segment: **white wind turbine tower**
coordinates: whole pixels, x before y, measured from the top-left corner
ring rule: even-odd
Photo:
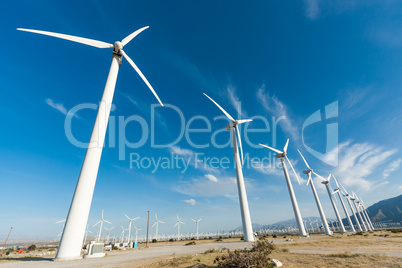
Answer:
[[[333,233],[330,229],[327,222],[326,217],[321,205],[314,183],[311,176],[312,173],[316,175],[316,176],[320,176],[314,172],[310,167],[302,154],[299,150],[298,151],[305,163],[308,169],[308,170],[302,172],[305,174],[307,174],[308,178],[307,185],[310,183],[311,188],[315,199],[316,203],[323,225],[326,235],[332,235]]]
[[[289,139],[287,139],[287,141],[283,149],[283,152],[277,149],[270,147],[266,145],[260,144],[259,145],[267,148],[277,153],[276,158],[280,158],[288,188],[289,193],[292,203],[293,209],[298,227],[300,236],[308,236],[308,235],[304,227],[301,214],[299,208],[289,176],[287,168],[285,163],[284,158],[286,158],[296,177],[300,185],[300,183],[299,178],[287,156],[286,152],[288,147]]]
[[[121,225],[122,230],[121,237],[121,243],[124,243],[124,234],[126,229],[123,229],[125,228]]]
[[[124,214],[127,219],[129,220],[128,235],[128,241],[126,242],[130,243],[131,233],[131,227],[132,221],[139,219],[141,217],[132,218],[134,219],[129,218],[126,214]]]
[[[336,188],[333,194],[338,193],[338,196],[344,210],[346,216],[348,220],[348,222],[352,232],[355,232],[355,229],[352,222],[343,200],[341,196],[341,189],[339,185],[335,176],[333,176],[336,184],[337,186],[337,190]]]
[[[252,121],[252,119],[238,120],[233,119],[225,110],[210,97],[204,93],[204,95],[210,99],[226,116],[233,123],[229,123],[225,128],[231,131],[233,149],[235,165],[236,169],[236,174],[238,190],[240,207],[242,219],[242,223],[245,242],[255,240],[253,232],[251,219],[249,209],[246,191],[242,170],[243,158],[242,142],[238,126],[240,124]],[[241,157],[239,156],[238,143],[240,148]],[[238,142],[236,136],[236,131],[238,136]]]
[[[152,229],[155,225],[155,239],[158,240],[158,227],[159,223],[163,223],[164,224],[165,222],[158,220],[157,215],[155,212],[155,216],[156,220],[154,224],[152,225]]]
[[[341,229],[341,232],[346,232],[346,231],[339,213],[333,198],[332,196],[332,192],[334,192],[329,188],[331,187],[330,184],[331,175],[330,173],[327,179],[326,179],[321,176],[317,176],[323,180],[322,183],[323,184],[325,185],[330,199],[332,205],[336,216],[340,225]]]
[[[357,216],[356,212],[355,212],[351,202],[352,196],[346,191],[345,187],[341,184],[340,184],[343,190],[343,193],[346,198],[348,202],[353,215],[356,223],[356,225],[359,231],[363,231],[363,230],[359,222],[358,216]]]
[[[177,240],[180,240],[180,224],[185,224],[185,223],[180,221],[178,214],[177,217],[177,223],[173,226],[176,227],[177,225],[178,229]]]
[[[198,241],[198,223],[203,219],[200,219],[197,221],[193,219],[191,220],[194,221],[196,224],[196,238]]]
[[[100,223],[100,229],[98,235],[97,241],[100,241],[101,236],[101,232],[103,224],[103,222],[105,222],[110,224],[112,223],[108,221],[103,218],[103,209],[102,211],[102,216],[101,220],[97,222],[97,223],[93,225],[93,227]]]
[[[362,203],[354,192],[352,192],[356,200],[355,202],[358,204],[358,209],[360,209],[360,212],[363,218],[367,228],[370,232],[371,229],[371,231],[373,230],[364,212],[364,210],[362,204]]]
[[[65,219],[57,222],[56,223],[56,224],[61,223],[63,222],[63,226],[62,229],[64,230],[65,224],[66,219],[65,221]],[[56,236],[61,236],[63,232],[63,231],[61,232]]]
[[[156,93],[146,78],[140,70],[127,54],[123,51],[123,47],[128,44],[131,40],[148,27],[148,25],[134,32],[122,40],[112,44],[85,38],[51,32],[18,28],[18,30],[46,35],[71,41],[99,48],[113,48],[112,62],[102,97],[86,154],[84,160],[66,221],[66,225],[60,242],[56,258],[60,260],[68,260],[80,258],[81,248],[81,244],[83,240],[88,218],[97,176],[109,118],[119,67],[122,61],[122,56],[126,59],[146,84],[155,96],[161,105],[163,105]]]
[[[356,203],[357,203],[356,198],[354,192],[352,192],[352,196],[351,194],[350,198],[352,201],[356,210],[356,212],[359,217],[359,219],[364,230],[364,231],[368,231],[368,229],[364,221]]]
[[[363,212],[366,216],[366,217],[368,220],[369,225],[370,225],[372,230],[374,230],[374,227],[370,218],[368,214],[367,209],[365,206],[365,204],[363,200],[362,199],[361,197],[360,199]]]
[[[138,231],[143,230],[139,228],[138,229],[135,225],[134,227],[135,229],[135,233],[136,237],[135,242],[138,242]]]
[[[106,240],[106,244],[109,244],[110,231],[115,228],[113,227],[109,228],[110,229],[106,228],[105,228],[108,232],[107,239]]]

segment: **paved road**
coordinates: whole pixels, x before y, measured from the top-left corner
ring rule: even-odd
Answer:
[[[233,249],[250,248],[253,243],[251,242],[236,241],[234,242],[224,242],[202,243],[191,246],[184,246],[184,244],[163,245],[157,246],[153,246],[147,249],[132,250],[120,252],[108,252],[108,256],[103,258],[89,259],[85,259],[63,262],[55,262],[48,258],[38,258],[33,261],[19,261],[17,260],[4,263],[0,263],[0,267],[26,267],[39,268],[54,267],[58,268],[69,267],[92,267],[97,266],[112,267],[116,267],[120,264],[133,261],[158,257],[186,254],[202,253],[210,249],[218,249],[227,248],[233,250]]]

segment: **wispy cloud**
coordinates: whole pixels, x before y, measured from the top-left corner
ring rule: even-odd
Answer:
[[[170,148],[169,146],[169,151],[173,154],[175,154],[181,156],[188,164],[192,166],[196,169],[201,170],[205,172],[212,173],[219,173],[219,169],[217,169],[213,168],[206,163],[203,162],[198,159],[195,152],[189,149],[185,149],[178,146],[171,146]]]
[[[65,115],[67,115],[68,111],[67,110],[64,106],[64,105],[60,103],[56,103],[51,99],[49,98],[44,101],[51,107]]]
[[[172,146],[168,149],[173,153],[181,156],[190,157],[194,155],[194,152],[188,149],[183,149],[177,146]]]
[[[184,202],[193,206],[197,205],[196,204],[196,200],[192,199],[187,199],[189,200],[181,200]]]
[[[263,84],[257,91],[257,99],[262,105],[265,110],[274,115],[277,119],[283,116],[285,118],[279,121],[279,124],[283,131],[290,135],[293,140],[299,140],[299,133],[296,122],[290,118],[288,107],[275,96],[265,92],[265,85]]]
[[[396,153],[396,150],[388,150],[382,147],[367,143],[360,143],[352,144],[351,141],[343,144],[339,151],[340,155],[339,164],[333,171],[336,175],[337,179],[341,181],[346,186],[352,186],[367,191],[382,185],[387,182],[377,180],[379,176],[372,177],[377,170],[376,169],[383,166],[383,165],[392,155]],[[398,166],[402,163],[393,163],[392,168],[400,168]]]
[[[211,181],[214,182],[218,182],[218,180],[215,176],[210,174],[206,174],[205,177]]]
[[[320,11],[320,0],[304,0],[305,4],[305,14],[309,19],[314,20],[318,18],[319,18],[321,12]]]
[[[229,97],[229,100],[233,108],[236,109],[238,116],[239,114],[242,118],[246,118],[248,117],[247,113],[243,109],[241,101],[238,96],[237,96],[235,87],[230,83],[229,83],[226,88],[226,92]],[[237,115],[232,115],[232,118],[233,116],[236,120]]]
[[[385,169],[383,173],[383,177],[384,179],[388,178],[391,173],[397,170],[401,167],[402,163],[402,158],[400,158],[390,163],[386,169]]]
[[[232,199],[237,196],[236,178],[223,176],[218,178],[216,182],[204,177],[193,178],[189,181],[184,181],[180,183],[180,185],[175,187],[174,190],[180,193],[193,196],[214,197],[220,196],[225,197]],[[247,192],[252,191],[254,187],[252,180],[245,178],[245,182],[247,190]]]

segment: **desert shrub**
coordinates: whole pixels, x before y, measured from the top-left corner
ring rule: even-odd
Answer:
[[[158,241],[156,239],[152,239],[152,243],[156,243]]]
[[[277,238],[277,235],[274,235],[271,237],[276,238]]]
[[[194,236],[192,239],[191,237],[191,240],[195,240]]]
[[[29,246],[27,250],[31,251],[36,250],[36,245],[33,244]]]
[[[118,247],[116,246],[114,246],[113,245],[112,250],[118,250]]]
[[[401,233],[402,231],[402,229],[390,229],[386,230],[389,231],[393,233]]]
[[[216,239],[217,242],[223,241],[221,237],[217,238],[219,239]]]
[[[289,252],[289,249],[285,248],[280,251],[284,252]]]
[[[237,268],[256,267],[271,267],[270,260],[269,256],[274,249],[275,248],[273,243],[268,241],[266,238],[259,237],[259,238],[253,245],[251,249],[236,250],[234,251],[227,250],[227,254],[221,255],[215,258],[214,263],[219,267],[226,268],[239,267]]]
[[[186,242],[185,246],[194,245],[196,245],[196,242],[194,241],[192,241],[187,243]]]
[[[240,240],[244,240],[244,236],[241,236]]]
[[[168,242],[172,242],[176,241],[172,238],[168,240],[170,241]]]
[[[210,249],[206,251],[205,250],[204,254],[216,253],[221,252],[219,250],[215,249]]]
[[[51,252],[56,250],[54,248],[50,248],[48,251]]]
[[[283,238],[287,238],[286,234],[284,237],[283,235]]]

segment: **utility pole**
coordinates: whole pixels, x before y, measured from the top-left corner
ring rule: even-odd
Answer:
[[[148,242],[149,228],[149,211],[147,211],[148,213],[147,228],[146,243],[146,248],[148,248]]]
[[[8,234],[4,244],[3,247],[1,256],[3,256],[4,249],[7,242],[12,229],[14,228],[12,226]]]

